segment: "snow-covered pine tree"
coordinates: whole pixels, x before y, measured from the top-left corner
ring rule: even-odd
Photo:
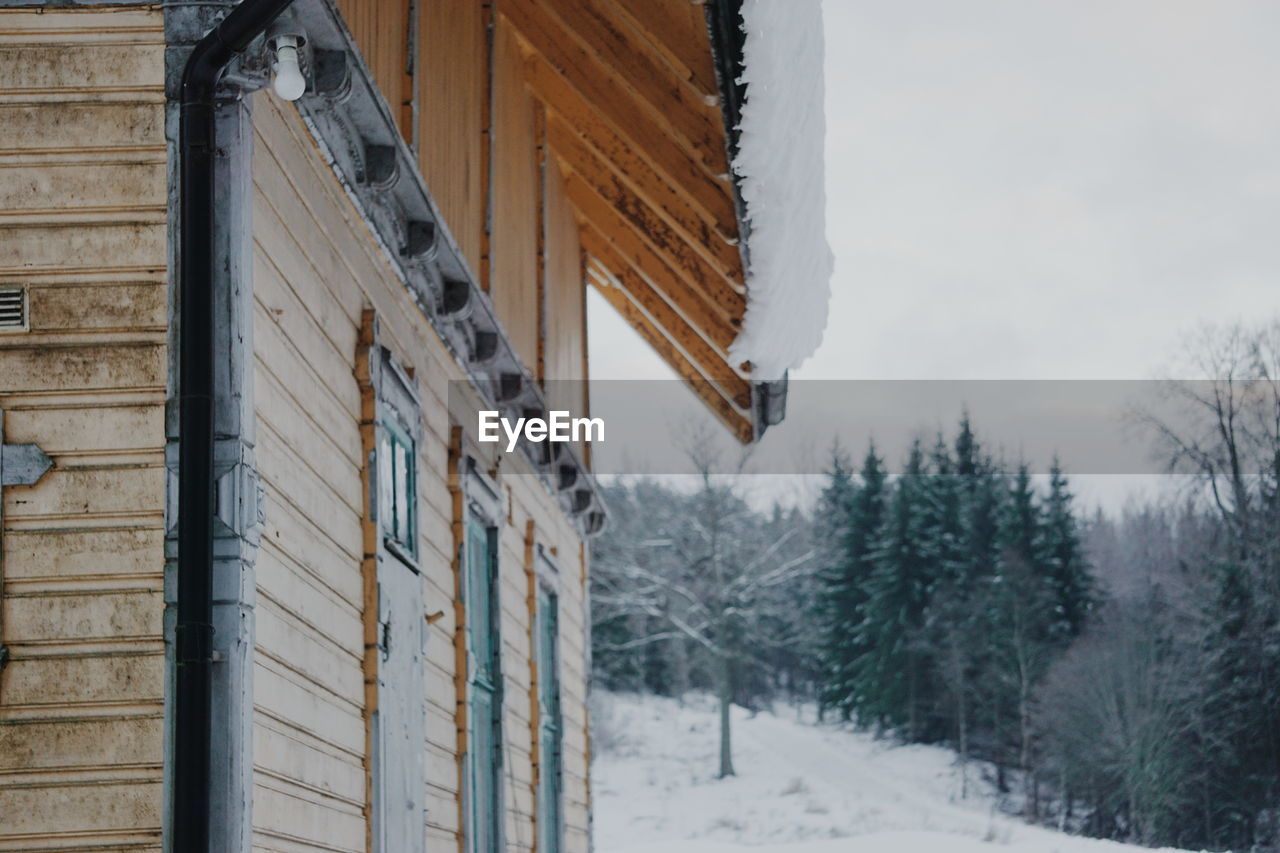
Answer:
[[[855,482],[848,461],[833,460],[829,483],[818,514],[818,522],[828,543],[828,563],[823,576],[824,600],[821,614],[824,635],[823,668],[825,679],[822,692],[824,706],[839,712],[844,719],[851,719],[857,708],[857,675],[861,660],[869,649],[860,640],[860,626],[864,619],[872,562],[870,556],[882,523],[887,475],[873,442],[868,449]]]
[[[931,457],[931,474],[927,482],[927,503],[929,538],[935,566],[935,581],[926,619],[926,633],[943,690],[938,693],[936,714],[941,736],[955,743],[963,765],[970,755],[970,738],[976,680],[986,649],[985,621],[973,611],[971,589],[965,584],[966,542],[964,506],[969,487],[967,481],[958,472],[957,462],[943,436],[939,433]],[[972,449],[973,434],[965,429],[967,446]]]
[[[963,521],[963,506],[966,488],[965,479],[958,473],[957,466],[943,435],[938,434],[929,458],[929,475],[924,482],[923,509],[926,515],[930,557],[935,562],[938,583],[957,581],[962,572],[965,552],[965,533]]]
[[[1094,587],[1082,546],[1079,525],[1073,510],[1073,495],[1059,461],[1055,456],[1051,466],[1048,493],[1043,502],[1043,558],[1053,586],[1057,623],[1054,630],[1059,639],[1070,639],[1079,635],[1094,605],[1095,595]]]
[[[994,576],[999,548],[999,519],[1004,490],[1002,485],[1003,475],[994,461],[982,449],[973,430],[969,416],[966,412],[962,418],[955,443],[955,471],[962,487],[961,508],[963,539],[959,579],[961,584],[975,592],[987,585]]]
[[[868,725],[892,729],[909,741],[951,741],[965,758],[975,755],[997,763],[1002,785],[1006,768],[1031,764],[1031,700],[1047,666],[1078,631],[1090,611],[1090,584],[1066,477],[1055,462],[1045,498],[1039,497],[1025,464],[1011,476],[983,448],[967,414],[962,417],[952,445],[940,435],[928,453],[916,441],[899,476],[890,480],[873,447],[856,476],[845,458],[834,459],[816,521],[828,544],[817,611],[822,627],[821,694],[825,706]]]
[[[822,593],[815,603],[815,618],[820,636],[819,660],[820,682],[818,692],[820,713],[838,709],[846,720],[850,715],[846,698],[849,689],[845,655],[851,624],[854,620],[855,605],[848,597],[845,542],[855,487],[851,461],[845,451],[837,444],[832,447],[829,465],[825,473],[826,482],[816,504],[813,516],[818,557],[817,581]]]
[[[914,443],[902,474],[893,482],[879,535],[868,555],[873,568],[868,576],[865,612],[855,640],[865,651],[857,660],[854,697],[862,720],[901,729],[907,740],[914,741],[921,737],[929,693],[934,689],[924,627],[935,570],[928,547],[925,456],[919,442]]]
[[[1054,633],[1056,606],[1053,583],[1047,570],[1043,519],[1026,462],[1018,466],[999,517],[1000,558],[997,564],[997,582],[992,586],[990,646],[992,650],[994,699],[1000,706],[995,742],[1009,750],[1008,756],[996,759],[1028,771],[1030,765],[1032,724],[1031,705],[1034,690],[1051,661],[1056,646]]]

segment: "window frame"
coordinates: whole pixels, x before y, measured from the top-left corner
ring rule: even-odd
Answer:
[[[464,456],[461,590],[464,612],[465,673],[467,746],[464,756],[464,848],[467,853],[487,853],[504,848],[506,806],[503,787],[505,772],[504,720],[505,716],[504,676],[502,667],[500,538],[502,529],[501,494],[496,484],[481,469],[473,457]],[[484,538],[485,565],[482,570],[487,594],[488,684],[478,685],[476,675],[476,645],[473,639],[476,627],[473,622],[477,568],[473,563],[473,535]],[[481,769],[479,762],[476,690],[483,687],[491,699],[491,719],[486,750],[491,765]],[[478,779],[481,772],[489,776],[492,787],[491,798],[492,814],[486,815],[477,812]],[[489,821],[484,828],[489,847],[482,846],[479,836],[480,820]]]
[[[417,442],[396,411],[380,400],[377,427],[377,513],[378,527],[384,546],[397,556],[417,566],[419,528],[417,490],[418,481],[417,462]],[[405,453],[405,484],[403,494],[407,501],[407,507],[400,507],[396,450],[403,449]],[[400,512],[403,508],[407,514],[407,531],[403,539],[399,532]],[[385,446],[389,452],[384,458],[383,451]]]
[[[564,849],[565,820],[564,785],[563,669],[560,638],[560,588],[558,567],[545,550],[539,545],[537,558],[534,639],[534,654],[537,665],[536,692],[539,716],[538,731],[538,780],[534,807],[537,818],[537,849],[543,853],[561,853]],[[544,752],[545,738],[549,731],[554,739],[554,753],[550,761]],[[544,689],[549,675],[551,688],[550,702],[544,704]],[[549,834],[546,824],[549,820],[555,820]],[[553,717],[549,723],[544,717]]]

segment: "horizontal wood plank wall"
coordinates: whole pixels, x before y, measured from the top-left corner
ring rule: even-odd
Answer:
[[[488,52],[484,10],[479,0],[434,0],[420,4],[419,68],[417,84],[420,88],[420,165],[428,186],[472,271],[479,276],[485,213],[482,176],[485,168],[482,139],[485,127],[484,102],[488,79]]]
[[[257,564],[253,813],[256,847],[265,850],[315,849],[361,851],[365,845],[365,792],[360,559],[362,555],[359,412],[359,396],[353,373],[360,297],[354,276],[382,270],[357,241],[354,252],[342,253],[325,231],[334,227],[331,200],[323,193],[322,174],[294,153],[306,139],[279,120],[274,99],[260,96],[255,99],[254,208],[255,375],[258,428],[257,462],[266,492],[266,525]]]
[[[490,241],[492,264],[489,291],[499,318],[526,366],[536,375],[538,339],[537,278],[537,232],[540,183],[536,147],[534,100],[524,84],[522,55],[513,28],[505,18],[498,17],[494,36],[494,67],[493,94],[494,106],[492,235]]]
[[[35,487],[5,487],[0,538],[0,640],[11,656],[0,672],[0,850],[159,850],[161,844],[164,660],[162,620],[167,296],[163,19],[159,9],[26,11],[0,9],[0,284],[28,287],[30,331],[0,334],[0,400],[7,442],[37,442],[54,458],[55,466]]]
[[[530,652],[530,612],[528,604],[528,578],[524,575],[526,531],[532,522],[535,541],[561,557],[560,642],[564,741],[563,746],[565,849],[571,853],[584,853],[588,848],[586,721],[586,666],[585,603],[577,572],[578,539],[567,528],[562,517],[534,477],[516,476],[503,479],[508,516],[501,532],[500,555],[502,571],[501,596],[503,645],[505,770],[504,790],[507,806],[506,838],[508,851],[528,851],[534,843],[533,751]]]
[[[359,393],[354,371],[361,312],[372,307],[380,319],[383,342],[414,372],[423,395],[425,437],[419,450],[418,495],[425,616],[441,614],[431,625],[425,658],[427,850],[457,850],[459,829],[454,638],[456,583],[452,568],[454,510],[448,486],[449,382],[463,379],[461,372],[412,301],[292,108],[265,94],[255,96],[255,344],[260,467],[267,490],[267,520],[259,562],[254,801],[255,846],[262,851],[361,851],[365,845],[362,669]],[[530,850],[531,830],[528,632],[522,552],[524,524],[532,517],[549,545],[576,552],[578,539],[560,509],[534,477],[502,475],[510,517],[501,534],[502,647],[506,697],[508,849]],[[571,776],[566,814],[575,853],[586,851],[585,771],[581,737],[568,733],[566,766]],[[582,619],[565,618],[567,719],[584,720],[584,685]],[[504,457],[512,475],[529,470],[520,458]],[[580,596],[565,603],[566,611],[583,608]]]
[[[412,84],[410,74],[409,47],[410,0],[337,0],[337,5],[345,20],[378,85],[391,108],[393,116],[406,139],[412,141]]]

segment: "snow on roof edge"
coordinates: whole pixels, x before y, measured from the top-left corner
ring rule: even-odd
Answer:
[[[755,379],[774,379],[800,364],[819,347],[826,325],[834,260],[825,235],[825,206],[824,162],[825,128],[823,68],[824,47],[821,0],[742,0],[744,40],[742,81],[748,84],[739,127],[738,152],[732,167],[739,178],[748,229],[747,309],[742,328],[729,353],[735,362],[751,361]]]

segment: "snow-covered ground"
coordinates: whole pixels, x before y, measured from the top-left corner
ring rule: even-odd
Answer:
[[[596,853],[993,853],[1000,850],[1022,853],[1133,853],[1144,848],[1074,837],[1023,823],[994,810],[992,790],[971,767],[965,797],[954,754],[939,748],[890,746],[867,735],[802,721],[794,710],[780,716],[733,709],[734,761],[738,776],[717,781],[717,716],[711,703],[699,698],[682,704],[660,697],[601,694],[593,699],[596,758],[593,768]]]

